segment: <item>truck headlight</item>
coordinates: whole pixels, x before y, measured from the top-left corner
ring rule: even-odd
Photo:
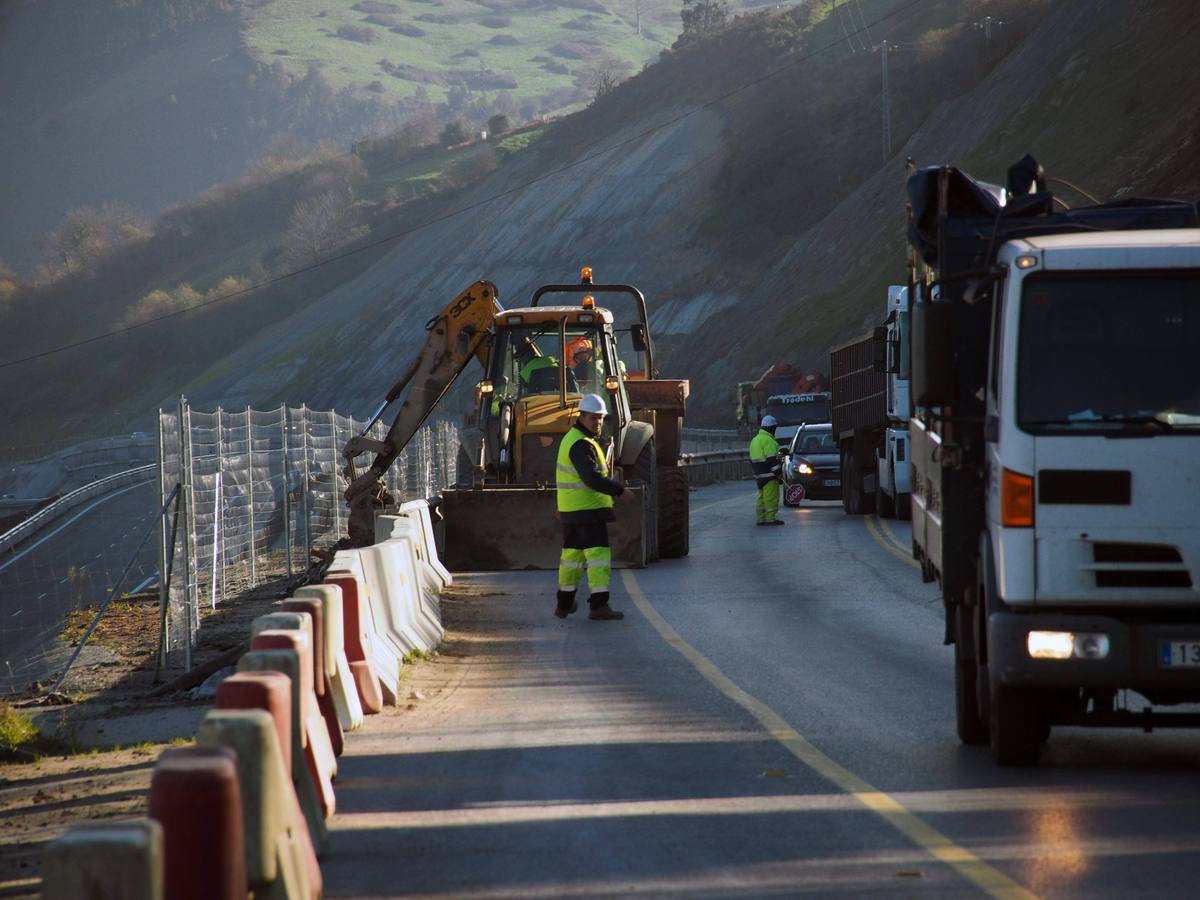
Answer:
[[[1097,633],[1076,633],[1064,631],[1030,631],[1027,636],[1027,652],[1032,659],[1068,659],[1072,658],[1091,659],[1102,659],[1107,657],[1110,649],[1110,642],[1107,634]]]

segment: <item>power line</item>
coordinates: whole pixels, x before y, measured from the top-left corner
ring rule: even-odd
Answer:
[[[629,137],[505,190],[407,229],[403,229],[352,249],[240,289],[146,320],[33,354],[0,363],[2,369],[30,362],[165,321],[270,287],[298,276],[392,242],[521,192],[534,185],[595,160],[624,146],[634,143],[776,77],[836,47],[841,43],[840,39],[792,59],[780,66],[671,118]],[[877,26],[921,4],[926,0],[910,0],[880,17],[871,24]],[[850,36],[860,36],[866,29],[864,20],[864,27],[850,32]]]

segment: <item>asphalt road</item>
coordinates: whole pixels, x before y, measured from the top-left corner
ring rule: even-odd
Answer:
[[[0,559],[0,682],[9,675],[5,663],[10,664],[18,683],[26,666],[35,664],[48,642],[53,640],[70,610],[101,603],[134,552],[157,510],[156,483],[148,482],[124,488],[88,502]],[[130,591],[158,571],[157,540],[151,536],[127,578],[122,590]]]
[[[940,602],[906,557],[909,535],[903,523],[847,517],[832,503],[781,511],[786,528],[753,527],[753,489],[743,482],[694,492],[691,556],[614,576],[613,604],[628,613],[623,624],[554,619],[550,572],[468,576],[459,580],[472,595],[467,633],[449,645],[443,685],[411,713],[374,717],[350,742],[342,762],[331,852],[323,864],[330,897],[399,896],[895,896],[1098,897],[1193,896],[1200,876],[1200,734],[1056,729],[1038,767],[998,770],[984,748],[962,748],[955,738],[951,649],[943,646]]]

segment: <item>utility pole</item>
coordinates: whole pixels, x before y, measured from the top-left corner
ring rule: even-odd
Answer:
[[[635,0],[635,10],[636,20],[637,34],[640,38],[642,36],[641,17],[640,0]]]
[[[1005,24],[1002,20],[995,19],[990,15],[985,17],[980,21],[973,23],[975,28],[983,32],[985,40],[985,44],[990,50],[990,45],[994,28],[998,29]]]
[[[882,70],[881,85],[882,129],[882,143],[883,159],[885,163],[891,156],[892,150],[891,127],[891,118],[889,88],[888,56],[889,44],[885,39],[879,46]]]

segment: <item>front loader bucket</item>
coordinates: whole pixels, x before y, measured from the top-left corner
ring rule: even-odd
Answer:
[[[555,517],[556,495],[554,488],[523,485],[488,485],[480,487],[444,490],[439,508],[441,523],[437,528],[439,557],[450,571],[554,569],[558,566],[562,544],[562,530]],[[638,485],[625,488],[634,492],[638,502],[615,502],[616,521],[608,524],[614,567],[640,567],[646,565],[645,513],[645,488]]]

